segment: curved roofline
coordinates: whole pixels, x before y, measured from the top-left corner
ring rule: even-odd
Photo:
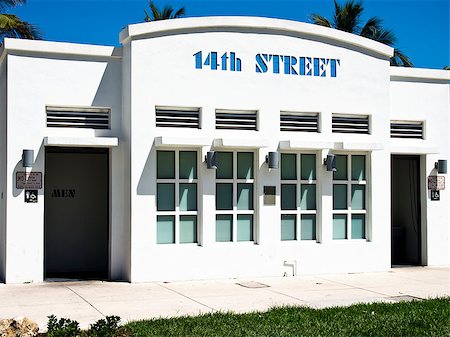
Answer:
[[[193,17],[150,22],[130,25],[121,31],[119,39],[123,45],[134,39],[148,38],[164,35],[173,35],[187,33],[194,31],[229,31],[234,32],[237,30],[250,31],[283,35],[301,35],[315,39],[325,39],[337,42],[343,45],[347,45],[368,50],[386,57],[391,57],[393,54],[393,48],[370,39],[364,38],[357,35],[329,28],[307,23],[290,20],[259,17],[237,16],[218,16],[214,17]]]

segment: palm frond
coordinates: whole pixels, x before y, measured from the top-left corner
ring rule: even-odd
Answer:
[[[390,62],[391,66],[396,66],[411,67],[415,67],[409,57],[405,54],[399,49],[395,48],[397,49],[394,49],[394,55],[391,59]]]
[[[332,26],[329,20],[325,18],[325,17],[318,14],[311,14],[309,17],[309,18],[312,22],[314,24],[327,27],[332,28]]]
[[[363,10],[363,1],[358,1],[350,0],[345,3],[343,7],[339,5],[336,0],[335,0],[335,12],[333,16],[334,28],[351,33],[358,33],[359,25],[361,21],[361,17]]]
[[[27,1],[25,0],[0,0],[0,10],[5,10],[8,8],[12,8],[18,6],[16,5],[21,5],[25,3]]]
[[[27,22],[21,20],[17,16],[9,14],[0,14],[0,38],[2,39],[5,37],[19,38],[36,40],[37,39],[42,39],[42,35],[39,29],[35,26]]]
[[[167,5],[161,10],[157,7],[153,1],[149,1],[149,6],[151,10],[151,15],[150,15],[144,10],[145,15],[144,20],[146,22],[162,20],[172,19],[180,17],[184,15],[185,15],[185,8],[183,7],[179,9],[174,13],[174,9],[171,6]]]

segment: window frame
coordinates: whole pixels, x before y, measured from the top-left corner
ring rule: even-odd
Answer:
[[[251,150],[221,149],[223,150],[216,150],[216,154],[223,153],[232,153],[232,178],[217,178],[217,174],[215,174],[214,181],[215,196],[214,223],[214,242],[217,244],[225,244],[234,243],[249,244],[247,243],[256,244],[257,242],[257,197],[256,190],[257,186],[256,182],[257,166],[257,151]],[[217,184],[232,184],[232,209],[226,210],[217,210]],[[253,179],[248,179],[238,178],[238,153],[252,153],[253,157]],[[232,215],[231,241],[217,241],[217,215]],[[248,210],[238,210],[238,184],[252,184],[252,209]],[[237,221],[239,215],[252,215],[252,221],[251,240],[238,240],[238,226]]]
[[[337,156],[346,156],[347,158],[346,162],[347,168],[347,179],[335,179],[333,173],[332,180],[332,215],[331,222],[332,226],[331,231],[331,238],[333,242],[346,241],[370,241],[369,220],[370,209],[369,208],[369,190],[370,186],[369,155],[368,153],[358,153],[360,152],[351,153],[345,152],[347,153],[333,153]],[[334,209],[334,185],[346,185],[346,209]],[[352,156],[364,156],[364,179],[358,180],[353,179],[352,174]],[[341,239],[337,238],[334,238],[334,215],[346,215],[346,237]],[[352,186],[364,186],[364,209],[352,209]],[[364,215],[364,238],[352,238],[352,215]]]
[[[319,243],[319,229],[320,199],[319,201],[320,191],[319,180],[320,174],[319,170],[321,165],[318,161],[319,155],[314,151],[284,151],[280,153],[280,213],[280,241],[284,243],[288,242]],[[301,221],[303,215],[315,215],[315,239],[301,239]],[[283,154],[295,155],[296,171],[296,179],[283,179],[282,174],[282,161]],[[315,210],[301,209],[302,185],[309,185],[307,186],[315,185]],[[294,185],[296,189],[295,201],[296,205],[296,209],[282,209],[282,189],[283,185]],[[281,229],[283,215],[295,215],[295,239],[282,240],[282,227]],[[301,160],[302,155],[315,155],[315,179],[302,179],[302,158]]]
[[[156,189],[155,198],[156,220],[156,236],[155,241],[157,245],[176,245],[180,244],[185,245],[201,245],[200,240],[200,210],[199,179],[201,163],[200,160],[201,155],[199,149],[187,148],[171,148],[165,149],[161,148],[156,150]],[[174,158],[175,172],[174,178],[158,178],[157,170],[158,162],[158,152],[174,152]],[[159,211],[157,207],[158,201],[158,184],[174,184],[174,210],[168,211]],[[158,216],[174,216],[174,242],[170,243],[162,243],[158,242]],[[180,186],[183,184],[196,184],[196,210],[186,211],[180,211]],[[180,152],[195,152],[196,156],[196,178],[180,178]],[[196,221],[195,242],[180,242],[180,220],[182,216],[196,216]]]

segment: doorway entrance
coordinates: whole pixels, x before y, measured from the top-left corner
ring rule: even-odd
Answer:
[[[421,265],[421,214],[420,185],[420,156],[416,155],[392,155],[391,160],[391,261],[392,265]]]
[[[109,149],[79,148],[67,148],[47,147],[45,155],[45,191],[44,260],[45,278],[108,279],[109,241]]]

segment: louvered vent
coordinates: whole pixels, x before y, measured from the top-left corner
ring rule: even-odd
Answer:
[[[407,121],[391,121],[391,138],[408,138],[423,139],[423,122]]]
[[[200,127],[199,118],[200,120],[200,108],[178,108],[156,107],[156,126],[159,127],[189,128],[195,128],[199,129]]]
[[[364,134],[369,134],[369,120],[368,116],[343,115],[333,115],[332,120],[332,132],[337,133],[343,133]]]
[[[110,127],[111,108],[95,107],[72,107],[46,106],[47,122],[47,127],[83,128],[100,129],[109,129]]]
[[[318,114],[312,114],[290,113],[282,112],[280,115],[280,130],[283,131],[311,132],[318,132]]]
[[[257,130],[257,111],[226,110],[216,110],[216,129],[223,129],[246,130]]]

